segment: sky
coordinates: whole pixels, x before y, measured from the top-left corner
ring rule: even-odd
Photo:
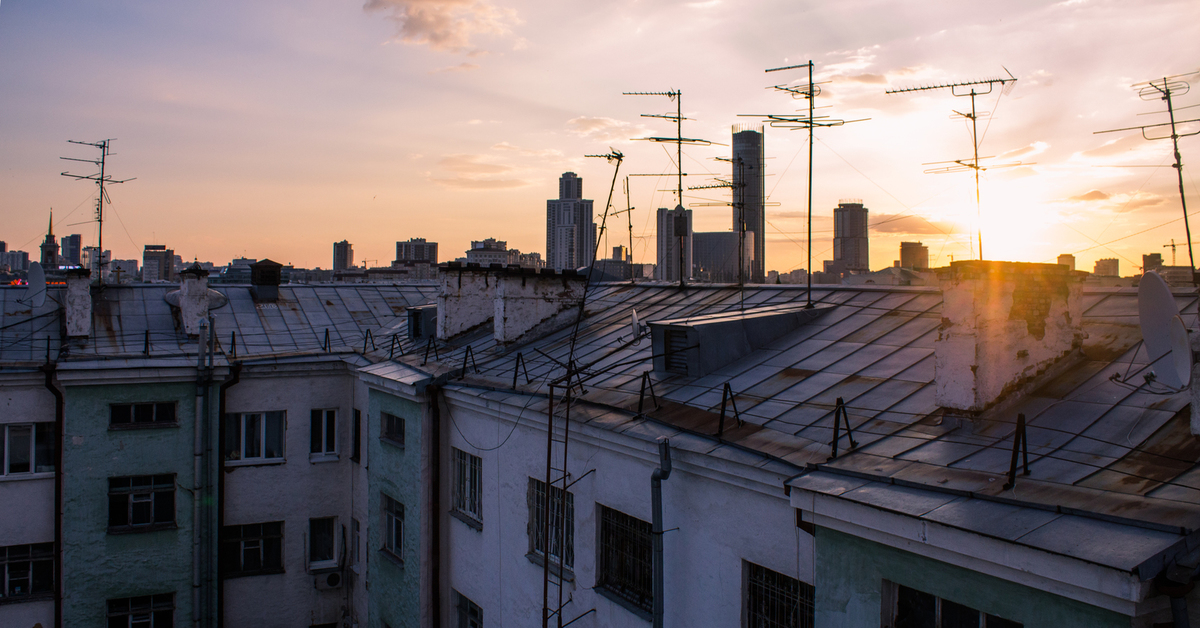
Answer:
[[[302,267],[330,267],[333,241],[350,240],[358,263],[388,265],[398,241],[419,236],[438,243],[442,261],[461,256],[473,240],[495,237],[522,251],[545,252],[545,200],[556,196],[562,172],[578,172],[601,220],[612,188],[612,210],[635,209],[609,219],[601,251],[632,241],[635,262],[655,262],[654,210],[676,205],[673,176],[631,176],[626,198],[625,174],[674,174],[676,165],[664,145],[636,139],[674,134],[671,122],[641,115],[674,113],[675,103],[663,96],[623,96],[626,91],[682,91],[683,135],[715,143],[684,149],[685,186],[701,186],[727,175],[731,126],[762,120],[746,114],[792,114],[808,105],[771,86],[807,82],[807,70],[766,73],[765,69],[814,62],[820,115],[853,122],[817,131],[813,151],[813,265],[832,258],[832,210],[841,199],[861,199],[871,213],[871,267],[891,266],[901,241],[923,241],[935,266],[977,256],[974,233],[981,226],[986,259],[1045,262],[1071,252],[1085,271],[1099,258],[1118,258],[1123,276],[1138,273],[1143,253],[1159,252],[1171,263],[1169,242],[1187,243],[1170,140],[1146,141],[1138,131],[1095,135],[1095,131],[1167,122],[1164,102],[1140,99],[1135,83],[1180,74],[1199,90],[1175,98],[1178,120],[1199,119],[1200,71],[1200,4],[1193,0],[1130,2],[1095,0],[978,2],[843,0],[839,2],[615,0],[608,2],[505,0],[277,0],[192,2],[0,0],[0,237],[11,249],[36,250],[53,207],[55,234],[81,233],[86,245],[95,245],[95,185],[59,173],[91,174],[90,165],[59,158],[95,158],[97,150],[67,143],[114,138],[107,172],[127,183],[110,186],[103,239],[115,259],[140,258],[143,244],[166,244],[184,258],[224,264],[234,257],[268,258]],[[767,127],[767,269],[806,268],[808,132]],[[972,173],[925,174],[935,163],[972,157],[968,99],[944,89],[886,95],[888,89],[1009,76],[1018,78],[1009,93],[978,96],[980,156],[998,167],[982,172],[979,212]],[[730,230],[727,189],[684,191],[698,231]],[[1195,213],[1200,207],[1199,136],[1181,138],[1184,185]],[[591,154],[624,153],[614,186],[614,164]]]

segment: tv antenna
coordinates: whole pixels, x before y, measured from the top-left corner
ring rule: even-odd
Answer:
[[[624,192],[626,197],[627,205],[626,209],[612,212],[612,216],[616,216],[622,214],[626,214],[629,234],[629,248],[627,264],[630,266],[631,280],[632,283],[633,246],[634,241],[632,219],[632,211],[636,208],[631,205],[629,181],[629,175],[626,175],[624,182]]]
[[[1098,131],[1093,134],[1139,130],[1145,140],[1159,140],[1171,138],[1173,145],[1173,154],[1176,162],[1172,166],[1177,172],[1179,190],[1188,245],[1189,262],[1193,272],[1193,284],[1195,284],[1195,266],[1182,173],[1183,166],[1178,145],[1179,138],[1200,134],[1200,129],[1186,133],[1179,132],[1177,125],[1200,122],[1200,119],[1177,121],[1174,114],[1175,110],[1172,97],[1184,95],[1190,91],[1190,84],[1179,78],[1196,74],[1190,73],[1166,77],[1133,85],[1142,100],[1161,100],[1166,102],[1167,111],[1158,113],[1168,113],[1170,122]],[[1147,135],[1147,129],[1157,129],[1170,126],[1170,135],[1154,136]]]
[[[985,117],[989,114],[976,111],[976,97],[991,94],[997,85],[1001,85],[1001,96],[1008,94],[1017,80],[1005,67],[1008,77],[997,77],[971,81],[965,81],[925,86],[917,86],[886,90],[886,94],[949,89],[955,97],[971,97],[971,110],[969,114],[954,110],[954,115],[971,120],[971,132],[973,148],[973,156],[970,160],[962,159],[945,162],[936,162],[922,165],[935,165],[939,163],[954,164],[926,170],[925,174],[938,174],[974,170],[978,227],[977,232],[979,259],[983,260],[980,189],[979,172],[989,168],[980,165],[979,149],[980,139],[977,132],[977,122],[980,117]],[[1022,165],[1022,161],[1013,163],[994,165],[990,168],[1012,167]],[[986,86],[986,91],[982,91],[982,86]]]
[[[104,215],[104,203],[112,204],[106,190],[106,184],[119,184],[135,179],[116,180],[106,173],[106,157],[112,154],[109,150],[110,144],[116,138],[111,138],[93,142],[87,142],[72,140],[68,140],[69,143],[90,146],[100,149],[100,155],[98,159],[84,159],[65,157],[59,159],[89,163],[99,167],[99,173],[90,175],[78,175],[63,171],[60,175],[76,179],[95,181],[99,189],[95,211],[95,219],[98,225],[97,240],[97,247],[99,251],[98,272],[97,283],[103,283],[104,271],[107,261],[103,253],[102,234]]]
[[[763,117],[771,127],[795,130],[807,129],[809,133],[808,188],[807,249],[807,301],[806,308],[814,308],[812,300],[812,197],[813,189],[813,150],[815,128],[842,126],[847,123],[866,120],[845,120],[815,115],[815,99],[821,92],[820,83],[814,82],[814,64],[812,60],[803,64],[767,69],[765,73],[808,68],[808,82],[795,85],[786,83],[772,86],[774,90],[790,94],[793,99],[808,101],[808,115],[739,114],[744,117]]]

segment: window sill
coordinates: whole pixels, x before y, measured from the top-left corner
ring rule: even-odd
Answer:
[[[483,527],[483,523],[470,514],[457,510],[451,509],[450,514],[451,516],[463,522],[470,527],[478,531],[482,531]]]
[[[541,569],[545,569],[545,562],[544,558],[541,554],[534,552],[530,552],[525,555],[529,561]],[[564,581],[574,582],[575,576],[571,567],[561,568],[561,576]],[[551,560],[550,567],[552,571],[560,568],[560,563]]]
[[[404,567],[404,560],[387,549],[385,548],[380,548],[379,553],[383,556],[389,561],[401,567]]]
[[[653,620],[653,615],[651,611],[648,611],[602,585],[595,586],[593,590],[602,596],[624,608],[639,618],[648,622]]]
[[[0,475],[0,482],[45,479],[51,479],[55,477],[55,472],[46,472],[25,473],[17,473],[6,475]]]
[[[337,453],[310,453],[309,458],[309,462],[314,464],[319,463],[337,462],[341,459]]]
[[[237,573],[230,573],[222,576],[222,580],[227,580],[250,577],[267,575],[284,574],[285,570],[282,568],[260,570],[251,572]]]
[[[322,561],[315,563],[310,563],[309,566],[308,573],[314,575],[318,575],[336,572],[341,570],[336,560],[332,561]]]
[[[381,436],[380,441],[394,447],[401,449],[405,448],[404,442],[385,436]]]
[[[111,431],[138,430],[147,429],[180,428],[179,422],[162,422],[156,423],[152,422],[150,423],[110,424],[109,429]]]
[[[41,592],[37,593],[24,595],[17,595],[0,597],[0,606],[10,604],[52,601],[54,597],[53,593],[47,592]]]
[[[287,460],[283,458],[273,459],[256,459],[238,460],[225,460],[223,464],[227,467],[271,466],[276,465],[283,465]]]
[[[120,535],[144,533],[166,530],[173,530],[178,529],[178,525],[174,522],[169,524],[155,524],[140,526],[135,526],[111,527],[107,528],[108,535]]]

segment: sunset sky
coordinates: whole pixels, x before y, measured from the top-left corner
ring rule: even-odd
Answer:
[[[1085,271],[1099,258],[1119,257],[1123,275],[1136,273],[1143,253],[1161,252],[1170,264],[1169,241],[1186,242],[1169,141],[1145,141],[1138,132],[1094,135],[1094,131],[1167,121],[1162,101],[1141,101],[1132,83],[1200,70],[1200,3],[1069,0],[1064,2],[700,1],[533,2],[526,0],[279,0],[194,2],[4,0],[0,2],[0,237],[13,249],[35,251],[53,206],[56,234],[80,233],[94,245],[94,185],[60,176],[64,170],[90,175],[89,167],[59,157],[92,158],[95,151],[65,141],[116,138],[109,168],[114,177],[137,179],[113,188],[103,241],[117,259],[140,257],[143,244],[164,243],[183,256],[223,264],[240,255],[328,269],[334,240],[353,242],[356,261],[386,266],[397,241],[420,236],[439,243],[442,261],[462,255],[471,240],[496,237],[523,251],[545,252],[545,200],[556,196],[558,175],[577,171],[599,214],[607,198],[614,167],[584,154],[624,151],[622,174],[675,172],[664,146],[634,139],[674,133],[669,122],[638,116],[675,111],[668,98],[621,96],[621,91],[683,90],[684,134],[728,145],[739,114],[790,113],[805,105],[767,88],[808,77],[799,71],[764,74],[766,68],[815,61],[824,115],[861,122],[819,131],[815,148],[814,261],[832,258],[832,209],[841,198],[862,198],[872,215],[871,266],[891,266],[901,241],[925,241],[934,266],[971,257],[975,209],[971,174],[923,174],[927,163],[971,157],[969,126],[952,115],[971,106],[946,90],[886,95],[886,89],[1014,74],[1019,79],[1009,96],[980,96],[982,155],[1026,165],[983,173],[983,249],[988,259],[1046,262],[1071,252]],[[767,268],[785,271],[805,266],[807,133],[767,128]],[[654,209],[675,204],[672,178],[636,177],[631,180],[635,261],[654,262]],[[685,185],[701,185],[728,173],[727,145],[684,149]],[[1199,136],[1181,139],[1185,184],[1193,212],[1200,211]],[[697,230],[729,229],[730,209],[695,205]],[[601,250],[628,242],[628,227],[620,215]],[[687,205],[729,200],[719,189],[684,194]],[[1177,108],[1200,104],[1199,86],[1177,104]],[[1178,110],[1178,119],[1200,118],[1200,107]],[[618,182],[615,207],[627,204]]]

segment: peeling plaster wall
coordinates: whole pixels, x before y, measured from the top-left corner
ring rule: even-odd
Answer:
[[[581,275],[546,275],[521,273],[501,275],[495,278],[498,282],[494,304],[494,336],[499,343],[510,343],[516,341],[531,332],[535,334],[572,321],[578,312],[578,305],[582,298],[586,283],[585,277]]]
[[[496,293],[496,277],[486,270],[479,269],[447,268],[438,268],[439,291],[437,302],[437,338],[447,339],[486,322],[493,317],[495,309],[494,300]]]

